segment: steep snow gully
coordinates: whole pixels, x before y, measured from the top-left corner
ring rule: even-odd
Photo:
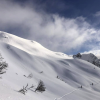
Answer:
[[[3,59],[8,65],[6,72],[6,73],[0,75],[3,79],[0,79],[0,100],[100,100],[100,72],[100,68],[89,62],[82,59],[77,58],[73,59],[73,57],[71,57],[63,53],[59,52],[54,52],[47,49],[38,43],[32,40],[27,40],[13,35],[5,32],[0,31],[0,53],[4,59]],[[44,83],[37,89],[43,90],[43,86],[45,87],[45,91],[38,91],[34,92],[38,86],[38,84],[40,80]],[[25,94],[21,93],[24,91],[20,89],[26,89],[24,92],[25,92]],[[87,58],[85,54],[83,58]],[[18,92],[19,90],[23,91],[22,92]]]

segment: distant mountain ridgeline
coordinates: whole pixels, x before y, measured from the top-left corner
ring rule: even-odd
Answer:
[[[78,58],[89,62],[99,67],[100,67],[100,59],[98,59],[95,55],[91,53],[87,54],[83,54],[79,53],[75,55],[73,55],[73,58]]]

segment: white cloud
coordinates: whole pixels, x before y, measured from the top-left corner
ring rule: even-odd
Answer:
[[[99,17],[100,15],[100,11],[99,11],[95,13],[94,16]]]
[[[93,28],[91,26],[88,22],[85,21],[85,18],[81,17],[78,17],[74,19],[66,18],[58,16],[60,15],[54,14],[48,14],[44,12],[41,13],[26,5],[22,6],[13,2],[4,1],[0,1],[0,27],[6,30],[6,29],[13,27],[13,26],[22,28],[21,32],[22,32],[24,38],[24,34],[23,32],[27,33],[27,35],[29,39],[33,39],[37,41],[41,44],[50,49],[56,51],[67,52],[67,51],[75,49],[78,50],[83,46],[85,47],[84,43],[88,42],[89,41],[91,43],[95,38],[95,41],[99,41],[100,31]],[[93,47],[93,46],[94,45],[90,44],[90,48]],[[25,29],[26,31],[26,32],[24,31]],[[16,33],[17,35],[17,32]]]

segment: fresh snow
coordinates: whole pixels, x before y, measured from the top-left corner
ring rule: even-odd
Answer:
[[[74,59],[71,57],[63,53],[50,51],[38,43],[32,40],[28,40],[12,35],[8,33],[0,31],[0,52],[3,58],[5,58],[2,60],[8,62],[8,67],[6,71],[6,73],[2,74],[2,79],[0,79],[0,100],[100,100],[100,68],[84,60],[80,59]],[[47,90],[41,93],[39,92],[34,92],[35,88],[37,87],[38,83],[41,79],[44,83]],[[22,87],[27,85],[28,84],[29,88],[33,84],[34,86],[33,91],[29,90],[28,91],[25,95],[17,91],[19,91]],[[33,78],[27,78],[31,73],[32,77]],[[93,85],[90,84],[94,83],[93,84]],[[66,48],[67,50],[67,45]],[[81,87],[82,84],[82,89]]]

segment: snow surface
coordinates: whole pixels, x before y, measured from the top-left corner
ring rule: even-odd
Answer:
[[[38,43],[32,40],[27,40],[10,34],[5,32],[0,32],[0,52],[5,61],[8,63],[8,67],[6,73],[1,75],[3,79],[0,79],[0,100],[100,100],[100,68],[99,68],[92,64],[86,61],[79,59],[74,59],[71,57],[63,53],[50,51]],[[38,92],[33,92],[41,79],[44,83],[46,88],[46,91],[42,93]],[[22,87],[27,85],[28,82],[28,86],[34,85],[33,91],[30,90],[24,95],[18,92],[16,92],[22,88]],[[32,78],[28,78],[26,77],[30,74],[34,75],[33,76]],[[80,88],[81,86],[82,84],[82,88]],[[93,84],[93,85],[90,84],[94,83]]]

